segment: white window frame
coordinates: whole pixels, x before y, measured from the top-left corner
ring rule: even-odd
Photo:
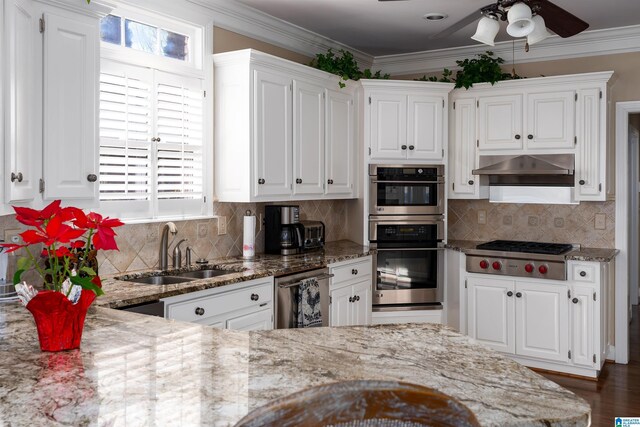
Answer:
[[[205,93],[203,105],[203,207],[199,213],[194,212],[185,204],[169,200],[160,201],[154,196],[151,201],[152,210],[142,209],[131,209],[131,204],[126,201],[99,201],[100,211],[111,216],[117,216],[125,222],[130,223],[207,218],[213,217],[213,169],[214,165],[213,156],[214,152],[213,135],[213,111],[213,25],[190,24],[177,18],[164,16],[156,13],[144,12],[132,7],[123,6],[110,13],[123,18],[122,25],[124,25],[124,19],[130,19],[181,34],[187,35],[190,39],[189,62],[161,56],[101,41],[101,60],[109,60],[129,65],[150,68],[183,76],[202,79]],[[164,206],[168,211],[160,210]]]

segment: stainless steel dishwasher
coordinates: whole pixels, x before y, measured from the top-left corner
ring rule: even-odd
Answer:
[[[328,268],[321,269],[313,270],[275,278],[275,291],[276,295],[275,308],[276,329],[281,329],[296,328],[296,319],[294,315],[297,311],[297,299],[298,287],[304,279],[315,278],[320,286],[320,306],[322,317],[322,326],[329,326],[329,279],[334,276],[328,273]]]

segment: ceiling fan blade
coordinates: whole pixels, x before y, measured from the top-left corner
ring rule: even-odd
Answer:
[[[482,16],[482,9],[478,9],[469,15],[450,26],[444,30],[429,37],[429,39],[438,39],[450,36],[451,35],[472,23],[473,22],[479,20]]]
[[[546,27],[561,37],[565,38],[573,36],[585,30],[589,27],[589,24],[576,16],[556,5],[548,0],[532,0],[529,5],[534,5],[539,7],[539,11],[538,14],[544,18]]]

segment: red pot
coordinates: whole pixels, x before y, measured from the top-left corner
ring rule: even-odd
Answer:
[[[34,298],[30,300],[26,307],[33,315],[36,323],[41,350],[54,352],[79,348],[86,314],[89,307],[97,295],[91,290],[82,290],[80,299],[74,306],[65,295],[59,292],[45,290],[39,292]]]

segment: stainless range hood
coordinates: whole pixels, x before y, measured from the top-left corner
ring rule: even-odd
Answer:
[[[507,155],[479,156],[479,168],[472,171],[473,175],[488,176],[490,186],[538,186],[547,187],[551,186],[562,187],[574,187],[575,158],[573,154],[547,154],[543,155]]]

